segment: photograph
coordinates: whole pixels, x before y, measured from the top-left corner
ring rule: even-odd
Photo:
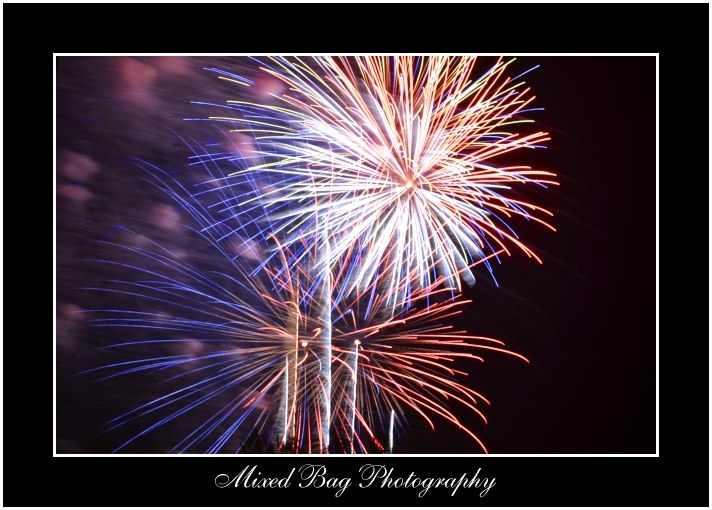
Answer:
[[[6,208],[4,266],[26,282],[8,279],[3,348],[3,506],[68,507],[376,507],[708,506],[708,471],[693,464],[708,435],[708,335],[698,332],[709,301],[694,298],[689,288],[698,284],[697,253],[707,254],[704,232],[707,186],[708,6],[555,4],[178,5],[42,5],[42,17],[19,5],[3,5],[8,23],[31,27],[31,44],[19,51],[8,43],[3,65]]]
[[[57,345],[56,454],[656,454],[655,256],[655,210],[656,56],[368,55],[235,56],[56,56],[57,212]]]

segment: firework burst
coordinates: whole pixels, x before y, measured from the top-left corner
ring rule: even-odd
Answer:
[[[98,261],[119,268],[128,278],[110,279],[97,290],[167,308],[169,312],[153,313],[129,305],[91,310],[97,326],[117,328],[127,336],[109,347],[120,351],[138,349],[138,354],[98,369],[109,378],[132,374],[149,374],[167,389],[112,420],[109,429],[137,427],[118,451],[179,421],[188,425],[170,452],[392,452],[395,430],[407,427],[407,417],[418,417],[434,428],[437,420],[445,420],[461,429],[487,451],[463,411],[484,418],[481,407],[488,400],[462,381],[470,361],[483,361],[485,352],[499,352],[526,359],[504,348],[500,340],[471,335],[448,324],[448,319],[462,311],[461,282],[474,283],[474,267],[516,250],[539,260],[509,224],[518,218],[547,224],[548,211],[522,198],[524,187],[557,184],[550,172],[502,162],[506,154],[539,147],[549,138],[545,132],[529,132],[526,115],[534,99],[518,78],[508,78],[510,61],[499,60],[479,77],[475,77],[475,57],[361,57],[275,58],[259,62],[277,95],[261,94],[260,104],[238,99],[220,107],[229,113],[210,118],[230,125],[231,132],[217,150],[196,149],[191,159],[212,177],[191,190],[159,168],[138,161],[152,182],[192,218],[194,235],[211,249],[207,269],[151,240],[132,245],[106,241],[107,248],[127,254],[122,262],[109,258]],[[250,86],[257,82],[212,68],[223,79]],[[179,215],[173,214],[170,224],[175,231]],[[257,435],[264,442],[261,448],[251,440]]]
[[[506,153],[539,147],[550,138],[543,131],[528,132],[529,121],[522,116],[530,110],[534,97],[518,78],[508,78],[509,61],[499,60],[480,77],[473,79],[476,57],[401,57],[320,57],[309,61],[298,58],[273,58],[262,63],[264,70],[290,88],[275,105],[257,105],[248,101],[231,101],[229,107],[240,114],[212,117],[233,125],[235,131],[253,137],[260,160],[248,159],[238,175],[269,174],[278,182],[279,193],[268,193],[258,197],[266,207],[272,234],[282,236],[284,243],[311,244],[317,240],[323,248],[321,271],[350,266],[351,292],[362,294],[372,281],[379,279],[390,304],[405,302],[415,289],[429,289],[440,276],[446,285],[459,289],[461,279],[474,283],[473,264],[499,254],[516,249],[537,260],[537,255],[519,238],[509,223],[516,217],[537,222],[554,230],[543,218],[552,213],[521,198],[520,189],[528,185],[556,185],[552,173],[521,165],[496,164]],[[251,203],[255,198],[237,199],[241,208]],[[294,265],[307,253],[295,251]]]
[[[159,433],[166,426],[180,422],[189,424],[182,438],[173,445],[170,452],[251,452],[257,447],[248,440],[256,435],[264,438],[266,451],[313,452],[338,451],[358,453],[391,451],[394,422],[404,429],[408,413],[418,416],[434,428],[436,417],[452,422],[485,449],[475,432],[458,417],[457,406],[484,419],[480,406],[488,400],[467,385],[457,382],[464,375],[462,362],[483,360],[483,353],[500,352],[523,358],[505,349],[499,340],[470,335],[447,324],[447,319],[459,313],[467,301],[459,299],[450,288],[437,281],[435,288],[414,292],[410,304],[399,303],[397,315],[387,303],[389,296],[381,293],[376,281],[365,288],[369,298],[337,299],[350,281],[345,272],[333,274],[333,292],[329,300],[330,348],[323,345],[323,298],[315,289],[323,288],[318,249],[304,245],[293,250],[309,254],[295,270],[290,266],[295,252],[271,239],[277,254],[268,264],[260,264],[230,251],[240,215],[217,218],[201,202],[202,193],[190,193],[169,175],[142,163],[155,183],[195,219],[195,233],[216,255],[211,265],[222,269],[201,269],[150,239],[137,246],[103,241],[112,252],[124,251],[125,257],[97,261],[120,269],[127,278],[108,280],[99,290],[146,304],[157,303],[169,311],[159,314],[129,307],[90,310],[96,326],[118,328],[126,339],[106,347],[127,352],[129,359],[95,369],[107,378],[151,373],[166,390],[109,422],[109,430],[137,426],[133,435],[116,449],[121,452],[139,438]],[[328,393],[324,387],[323,366],[326,351],[332,368]],[[235,190],[231,187],[213,186],[213,194]],[[324,410],[324,394],[329,394],[329,406]],[[158,346],[164,354],[150,354]],[[322,421],[328,412],[328,428]]]

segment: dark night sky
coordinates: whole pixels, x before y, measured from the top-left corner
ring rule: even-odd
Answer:
[[[559,173],[561,186],[542,195],[540,200],[555,212],[556,235],[535,226],[519,230],[545,261],[542,267],[518,253],[494,268],[500,287],[496,289],[485,274],[467,294],[474,302],[469,313],[459,321],[471,330],[499,338],[532,361],[528,366],[511,358],[492,356],[472,374],[477,386],[492,401],[483,435],[491,453],[655,453],[655,126],[655,57],[526,57],[519,62],[542,65],[526,77],[544,110],[535,116],[552,135],[548,150],[536,152],[534,163]],[[458,432],[450,431],[428,445],[434,453]]]
[[[528,198],[554,211],[555,234],[537,225],[513,223],[520,235],[545,260],[542,266],[517,252],[494,267],[499,289],[485,273],[465,295],[475,301],[457,322],[471,333],[499,338],[531,360],[530,366],[499,354],[487,356],[485,365],[461,367],[471,372],[471,385],[490,399],[493,404],[484,410],[491,423],[485,427],[467,412],[459,414],[482,438],[491,453],[655,453],[655,231],[655,57],[523,57],[514,64],[517,73],[539,64],[526,78],[544,111],[530,114],[553,137],[547,150],[515,155],[511,161],[557,172],[562,186],[543,192],[529,187]],[[161,198],[132,191],[141,176],[120,161],[125,157],[138,155],[164,166],[183,168],[186,151],[162,123],[182,134],[196,134],[196,125],[182,121],[190,99],[205,99],[200,86],[213,86],[212,75],[199,69],[205,62],[189,61],[191,75],[160,74],[148,91],[163,102],[160,106],[136,104],[111,88],[127,60],[67,58],[58,64],[58,148],[88,153],[104,170],[87,188],[95,195],[82,210],[60,198],[59,299],[89,308],[94,296],[75,293],[76,288],[93,285],[98,277],[92,266],[76,265],[78,256],[86,257],[98,232],[114,224],[144,224],[148,236],[164,236],[145,219],[145,202]],[[83,348],[82,361],[71,360],[71,355],[60,350],[59,436],[71,451],[105,451],[116,446],[119,436],[97,434],[102,422],[125,409],[125,395],[140,391],[140,386],[97,387],[73,374],[98,362]],[[436,434],[414,415],[396,442],[397,453],[480,453],[476,444],[450,424],[439,422]],[[76,335],[95,346],[97,331],[78,328]],[[234,61],[224,57],[209,64],[230,69]],[[134,58],[128,72],[140,76],[149,68],[136,67]],[[161,451],[162,446],[147,441],[142,448]]]

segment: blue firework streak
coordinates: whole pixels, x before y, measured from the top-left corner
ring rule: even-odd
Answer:
[[[135,309],[90,310],[102,317],[94,321],[98,326],[129,329],[139,337],[110,346],[114,349],[157,347],[172,354],[110,364],[98,370],[111,372],[110,377],[148,371],[171,372],[163,381],[177,388],[114,419],[108,426],[112,429],[151,417],[154,422],[118,447],[119,451],[139,438],[179,418],[194,420],[208,404],[217,409],[170,451],[179,452],[197,450],[212,453],[225,450],[230,439],[233,451],[241,449],[233,439],[247,437],[246,431],[255,430],[268,439],[277,436],[279,407],[276,403],[283,388],[285,370],[284,359],[297,350],[305,337],[298,332],[309,325],[299,317],[311,317],[309,294],[298,287],[299,281],[289,275],[258,271],[234,251],[242,252],[246,244],[237,241],[232,229],[239,216],[227,216],[220,221],[177,181],[155,167],[138,162],[149,174],[153,183],[169,195],[195,219],[197,239],[207,243],[214,252],[214,269],[209,271],[197,268],[163,246],[146,238],[140,247],[104,241],[115,253],[115,258],[96,261],[116,267],[122,275],[132,275],[133,279],[111,280],[92,290],[127,296],[141,304],[142,309],[157,304],[170,310],[169,314],[154,314]],[[320,399],[314,400],[308,387],[299,394],[305,408],[318,411]],[[305,361],[305,373],[318,366],[318,360],[308,356]],[[142,337],[149,333],[168,334],[169,338]],[[223,192],[212,178],[209,183],[218,194]],[[183,346],[193,351],[175,355]]]

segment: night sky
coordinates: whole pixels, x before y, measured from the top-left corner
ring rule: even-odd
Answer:
[[[526,77],[544,111],[535,115],[552,137],[548,150],[536,152],[532,163],[559,173],[561,186],[541,195],[541,199],[555,214],[556,235],[532,225],[518,231],[541,255],[543,266],[520,255],[504,259],[494,272],[500,287],[496,288],[485,273],[467,294],[475,301],[461,323],[472,330],[499,338],[532,361],[528,367],[513,358],[490,356],[473,377],[493,404],[486,412],[490,422],[483,433],[491,453],[655,453],[655,62],[655,57],[528,57],[519,61],[542,66]],[[458,433],[451,430],[427,446],[434,453]]]
[[[518,252],[494,265],[498,288],[488,273],[480,273],[477,284],[464,294],[475,302],[454,322],[471,333],[497,338],[532,361],[529,365],[508,356],[488,355],[485,364],[460,366],[471,374],[469,384],[489,398],[493,405],[484,409],[489,425],[463,410],[461,415],[493,453],[655,453],[655,57],[521,57],[514,65],[513,73],[540,66],[526,77],[541,110],[528,115],[553,137],[547,149],[514,155],[511,160],[556,172],[562,185],[546,191],[534,190],[526,198],[552,209],[557,233],[516,220],[515,229],[545,262],[541,266]],[[238,72],[246,67],[244,58],[208,58],[59,57],[57,66],[58,199],[58,287],[60,348],[58,352],[58,436],[60,452],[106,452],[119,445],[128,432],[100,433],[103,422],[141,402],[141,392],[151,395],[150,378],[96,383],[77,372],[115,361],[95,348],[119,338],[80,322],[75,310],[95,308],[98,294],[79,289],[96,286],[105,273],[85,259],[99,257],[95,241],[111,235],[112,226],[125,226],[176,249],[200,251],[180,225],[191,220],[176,214],[169,201],[143,182],[143,175],[125,161],[130,157],[141,157],[192,183],[201,178],[187,171],[187,149],[174,133],[203,143],[216,137],[214,127],[181,119],[207,115],[189,101],[194,100],[224,101],[236,92],[202,67],[219,67]],[[414,414],[396,439],[395,453],[480,453],[479,447],[453,425],[438,420],[435,433]],[[163,433],[146,438],[128,451],[161,453],[188,430],[179,423],[166,426]],[[142,310],[143,303],[126,304]]]

